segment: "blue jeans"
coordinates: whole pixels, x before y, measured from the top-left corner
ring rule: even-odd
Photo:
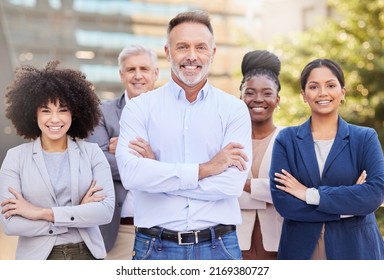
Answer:
[[[136,232],[133,260],[240,260],[242,257],[238,242],[236,231],[233,231],[217,238],[212,238],[212,240],[196,244],[188,245],[179,245],[175,242],[152,237],[143,234],[139,232]]]

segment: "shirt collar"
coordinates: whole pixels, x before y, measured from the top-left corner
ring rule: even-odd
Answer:
[[[126,90],[124,92],[125,103],[127,104],[129,100],[128,94]]]
[[[183,95],[185,98],[185,92],[183,88],[181,87],[171,78],[169,82],[170,90],[172,92],[175,94],[175,98],[178,99],[180,99]],[[207,80],[206,82],[200,91],[198,95],[196,100],[201,99],[205,99],[209,93],[211,86]]]

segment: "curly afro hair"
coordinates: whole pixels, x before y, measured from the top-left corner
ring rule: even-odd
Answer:
[[[59,101],[61,105],[66,105],[72,114],[72,124],[67,134],[73,138],[78,138],[82,139],[87,137],[98,123],[101,115],[99,106],[100,101],[94,90],[94,86],[91,82],[86,80],[86,76],[82,72],[71,69],[57,69],[59,62],[58,60],[48,62],[45,68],[40,70],[32,66],[26,65],[18,67],[15,72],[15,80],[7,87],[6,98],[6,117],[11,120],[16,129],[17,134],[27,139],[35,139],[41,135],[41,131],[36,121],[37,109],[42,106],[46,106],[50,102],[54,103]]]

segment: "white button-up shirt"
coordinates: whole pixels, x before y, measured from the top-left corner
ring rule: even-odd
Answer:
[[[252,162],[251,123],[248,109],[243,101],[206,83],[199,93],[195,101],[191,103],[186,99],[184,90],[172,80],[166,84],[155,90],[131,99],[125,106],[120,121],[120,132],[116,155],[120,176],[124,187],[134,192],[135,225],[141,227],[161,226],[173,230],[197,230],[220,224],[241,224],[241,217],[238,198],[242,193],[245,181]],[[220,174],[199,180],[198,176],[199,164],[207,162],[231,141],[242,144],[248,157],[247,170],[242,172],[232,166]],[[140,158],[130,153],[128,146],[129,141],[135,139],[138,135],[148,141],[155,155],[156,160]]]

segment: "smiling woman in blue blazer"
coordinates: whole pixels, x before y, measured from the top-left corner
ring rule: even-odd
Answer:
[[[0,184],[1,220],[6,234],[19,236],[15,259],[101,259],[105,257],[106,252],[101,234],[98,226],[111,221],[114,207],[114,193],[112,177],[108,162],[98,145],[80,140],[86,137],[98,123],[100,115],[98,98],[91,83],[85,79],[82,73],[68,69],[57,69],[58,62],[50,62],[42,71],[30,66],[23,66],[17,69],[15,81],[7,88],[6,99],[7,103],[6,116],[11,120],[19,135],[32,141],[13,148],[8,151],[0,169]]]
[[[286,128],[279,133],[274,144],[270,174],[272,199],[277,210],[284,218],[282,233],[278,253],[278,259],[384,259],[384,244],[373,212],[384,202],[384,162],[382,150],[377,134],[373,129],[349,124],[340,117],[338,111],[340,104],[344,103],[345,93],[344,75],[339,65],[329,59],[316,59],[305,67],[301,75],[301,92],[305,102],[310,106],[312,115],[305,123],[299,126]]]

